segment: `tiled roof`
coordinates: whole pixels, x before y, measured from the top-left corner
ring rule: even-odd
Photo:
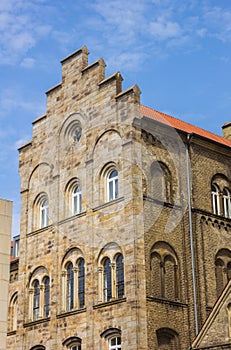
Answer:
[[[150,108],[143,105],[140,105],[140,111],[141,115],[149,118],[161,123],[171,126],[176,129],[182,131],[186,133],[193,133],[224,145],[231,147],[231,140],[225,138],[218,135],[212,133],[203,129],[188,123],[176,118],[155,110]]]

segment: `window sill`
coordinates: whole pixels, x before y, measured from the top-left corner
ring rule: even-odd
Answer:
[[[17,332],[16,330],[12,330],[12,331],[7,332],[7,336],[15,335]]]
[[[163,304],[166,304],[178,307],[188,307],[188,305],[179,301],[173,300],[162,298],[147,296],[147,301],[156,302]]]
[[[94,211],[92,212],[97,211],[110,206],[115,204],[118,203],[122,202],[124,199],[124,197],[119,197],[121,198],[118,198],[114,200],[109,201],[98,206],[92,209]]]
[[[86,215],[86,211],[83,211],[77,214],[75,214],[71,216],[60,221],[59,222],[58,224],[60,225],[67,222],[71,221],[80,217],[82,217]]]
[[[27,236],[32,236],[40,233],[41,232],[48,231],[46,230],[52,229],[52,227],[54,226],[51,225],[41,228],[38,229],[30,232],[29,233],[28,232],[26,236],[29,237]]]
[[[38,324],[43,323],[50,321],[50,317],[46,317],[48,318],[39,319],[34,321],[30,321],[23,324],[24,328],[30,327]]]
[[[162,201],[158,199],[156,199],[150,196],[144,195],[143,196],[143,200],[145,200],[151,202],[152,202],[161,206],[172,208],[176,208],[180,209],[182,207],[179,205],[174,203]]]
[[[56,315],[56,318],[59,318],[57,319],[61,318],[66,317],[77,314],[81,313],[86,312],[86,308],[83,308],[79,309],[75,309],[70,311],[66,311]]]
[[[105,307],[110,306],[115,304],[119,304],[125,302],[126,302],[126,297],[123,297],[125,298],[111,300],[107,302],[101,302],[98,304],[93,306],[93,309],[96,309]]]

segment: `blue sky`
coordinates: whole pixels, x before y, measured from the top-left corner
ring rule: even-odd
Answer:
[[[90,1],[68,0],[0,0],[0,161],[0,197],[14,201],[13,235],[19,234],[20,190],[20,181],[18,173],[18,147],[31,139],[31,122],[37,117],[45,112],[45,91],[61,81],[61,69],[60,60],[84,45],[90,50],[89,64],[102,56],[107,64],[107,76],[119,70],[124,78],[123,87],[126,88],[136,83],[142,91],[141,103],[221,135],[221,125],[231,120],[231,2],[226,0],[138,0],[94,0]]]

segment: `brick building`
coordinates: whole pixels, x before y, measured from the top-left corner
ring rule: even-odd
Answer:
[[[19,149],[19,168],[21,179],[21,218],[20,259],[18,267],[18,277],[10,282],[8,349],[49,350],[63,349],[76,350],[94,349],[111,350],[125,349],[154,350],[187,349],[205,320],[231,275],[231,251],[230,236],[231,210],[230,123],[223,127],[224,137],[218,136],[140,104],[140,91],[137,85],[122,91],[122,76],[118,72],[109,77],[105,77],[105,62],[101,59],[89,65],[87,48],[83,47],[62,61],[62,82],[47,91],[47,113],[33,121],[33,139]]]

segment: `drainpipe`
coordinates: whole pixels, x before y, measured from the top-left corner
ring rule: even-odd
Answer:
[[[189,133],[191,134],[187,134],[186,151],[186,159],[187,179],[187,183],[188,201],[188,205],[189,225],[190,241],[191,261],[192,274],[193,292],[194,313],[195,325],[195,330],[196,336],[198,333],[198,323],[197,302],[196,287],[195,266],[194,252],[193,239],[192,218],[191,201],[191,175],[189,161],[189,154],[190,142],[194,134],[195,133]]]

